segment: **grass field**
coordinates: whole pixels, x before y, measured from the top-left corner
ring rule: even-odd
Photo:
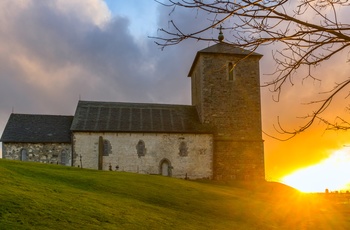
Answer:
[[[342,202],[332,202],[317,195],[302,194],[286,186],[276,183],[264,183],[240,184],[209,181],[190,181],[152,175],[143,175],[121,172],[99,171],[60,166],[0,159],[0,229],[59,229],[63,230],[72,229],[238,229],[246,230],[253,229],[350,229],[350,204]]]

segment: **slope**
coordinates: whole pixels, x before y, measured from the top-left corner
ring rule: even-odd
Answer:
[[[288,187],[276,183],[242,184],[228,184],[210,181],[191,181],[151,175],[142,175],[122,172],[89,170],[77,168],[0,159],[0,229],[154,229],[293,229],[345,229],[350,225],[344,213],[337,211],[335,206],[310,196],[302,194]]]

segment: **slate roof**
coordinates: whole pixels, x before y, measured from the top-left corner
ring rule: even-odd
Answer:
[[[181,105],[153,104],[141,103],[100,102],[90,101],[79,101],[71,128],[72,131],[108,132],[152,132],[179,133],[212,133],[213,130],[209,126],[200,123],[195,106]]]
[[[231,44],[223,43],[218,43],[216,44],[201,50],[197,52],[197,53],[194,60],[189,72],[188,76],[190,77],[192,74],[192,73],[194,66],[198,59],[200,54],[205,53],[209,53],[214,54],[212,53],[223,54],[240,55],[245,56],[250,55],[260,57],[264,56],[258,53],[243,49],[235,46]]]
[[[47,115],[40,115],[18,114],[11,114],[3,133],[0,141],[5,142],[28,143],[71,143],[71,136],[70,127],[74,116]]]
[[[218,43],[216,44],[201,50],[196,53],[213,53],[228,54],[241,55],[245,55],[262,56],[261,54],[240,48],[236,46],[230,44],[224,43]]]

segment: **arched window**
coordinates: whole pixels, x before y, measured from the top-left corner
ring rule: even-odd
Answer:
[[[143,140],[139,140],[138,144],[136,145],[137,153],[139,157],[144,156],[145,156],[146,152],[145,143]]]
[[[180,144],[179,149],[179,155],[182,156],[187,156],[188,154],[188,150],[187,152],[188,148],[186,142],[182,141]]]
[[[67,158],[68,160],[67,152],[64,150],[62,150],[61,155],[61,165],[67,165]]]
[[[20,160],[23,161],[27,161],[28,159],[27,149],[23,148],[21,151],[20,156]]]
[[[229,61],[228,66],[228,79],[229,81],[233,81],[234,79],[234,67],[231,61],[230,63]]]
[[[109,140],[104,139],[103,142],[103,149],[104,147],[103,152],[103,156],[109,156],[109,154],[111,150],[111,144]]]

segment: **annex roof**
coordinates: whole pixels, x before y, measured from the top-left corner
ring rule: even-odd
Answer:
[[[141,103],[102,102],[90,101],[79,101],[71,128],[72,131],[108,132],[148,132],[177,133],[212,133],[212,129],[207,125],[201,124],[198,117],[195,106],[183,105],[155,104]]]
[[[71,143],[71,136],[70,127],[74,116],[48,115],[42,115],[20,114],[15,114],[11,114],[3,133],[0,141],[5,142],[28,143]]]
[[[194,66],[198,59],[200,54],[210,53],[211,54],[225,54],[236,55],[249,56],[247,55],[260,57],[264,56],[258,53],[243,49],[238,47],[231,44],[223,43],[217,43],[217,44],[210,46],[197,52],[197,53],[194,60],[189,72],[188,76],[191,76]]]

